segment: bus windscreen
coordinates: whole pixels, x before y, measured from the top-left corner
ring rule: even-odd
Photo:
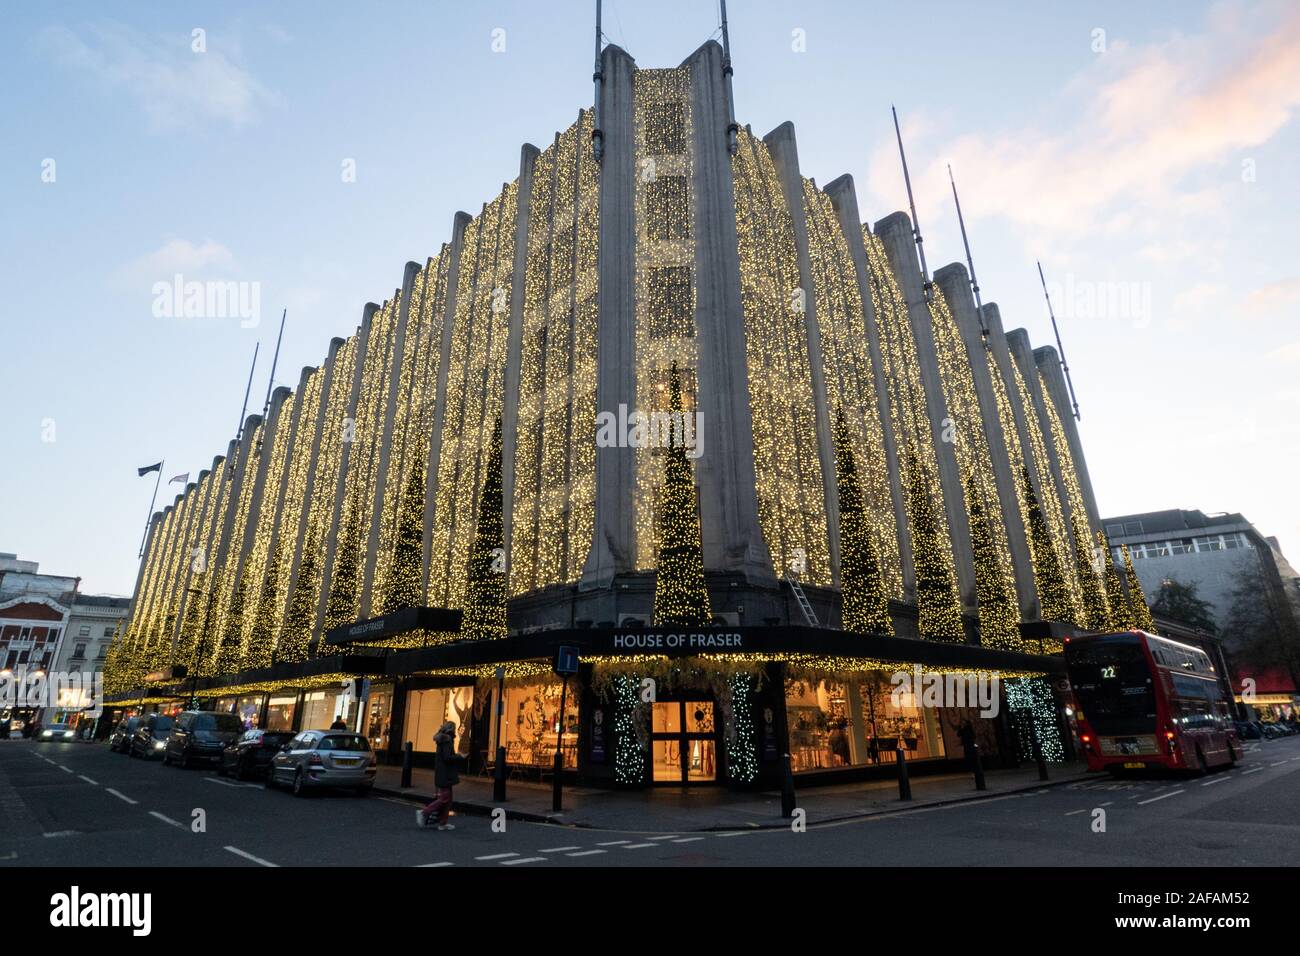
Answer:
[[[1067,645],[1066,654],[1071,683],[1084,715],[1097,734],[1108,736],[1151,734],[1157,730],[1157,709],[1151,673],[1141,646],[1137,641],[1090,641]]]

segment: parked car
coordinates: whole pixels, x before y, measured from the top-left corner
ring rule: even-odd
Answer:
[[[1239,738],[1244,739],[1261,739],[1261,734],[1257,726],[1254,722],[1244,721],[1236,721],[1236,727]]]
[[[109,749],[114,752],[128,753],[131,740],[141,720],[140,716],[132,716],[122,720],[117,724],[109,738]]]
[[[178,764],[183,769],[199,762],[219,763],[225,747],[239,737],[245,729],[240,719],[233,714],[208,711],[184,711],[177,717],[162,753],[164,765]]]
[[[128,752],[129,756],[151,759],[162,754],[174,724],[172,717],[161,714],[151,714],[142,718],[130,739]]]
[[[218,773],[224,776],[232,774],[241,781],[251,776],[265,776],[268,767],[280,748],[294,738],[293,732],[268,731],[257,729],[251,729],[224,747],[218,767]]]
[[[265,784],[270,789],[282,784],[290,785],[294,794],[301,796],[311,789],[329,787],[350,788],[359,795],[367,794],[373,786],[377,767],[377,760],[366,738],[353,732],[312,730],[297,734],[277,752],[270,762]]]

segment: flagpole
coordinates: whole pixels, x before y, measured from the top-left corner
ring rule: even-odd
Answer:
[[[142,558],[150,524],[156,502],[156,497],[160,484],[161,476],[165,463],[165,459],[160,462],[157,470],[158,476],[156,480],[155,487],[147,515],[144,533],[142,535],[142,539],[138,558]]]

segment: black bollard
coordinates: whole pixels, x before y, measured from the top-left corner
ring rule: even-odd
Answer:
[[[787,753],[782,756],[782,816],[789,819],[793,816],[796,801],[793,775],[790,755]]]
[[[1049,779],[1048,770],[1039,739],[1038,735],[1035,728],[1032,739],[1033,754],[1037,767],[1040,781],[1046,781]]]
[[[896,750],[896,758],[899,794],[899,800],[909,802],[912,798],[905,752],[900,743]]]
[[[412,772],[413,746],[411,741],[406,741],[403,745],[401,778],[400,787],[406,789],[412,787]]]
[[[554,757],[553,805],[553,812],[557,813],[562,811],[562,782],[563,760],[562,753],[557,751]]]
[[[493,800],[499,802],[506,800],[506,749],[503,745],[497,748],[496,761],[494,767],[494,777]]]

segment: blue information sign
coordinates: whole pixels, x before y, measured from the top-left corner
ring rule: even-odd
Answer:
[[[579,649],[574,646],[562,645],[557,649],[554,666],[555,673],[562,675],[572,675],[577,673],[579,661]]]

